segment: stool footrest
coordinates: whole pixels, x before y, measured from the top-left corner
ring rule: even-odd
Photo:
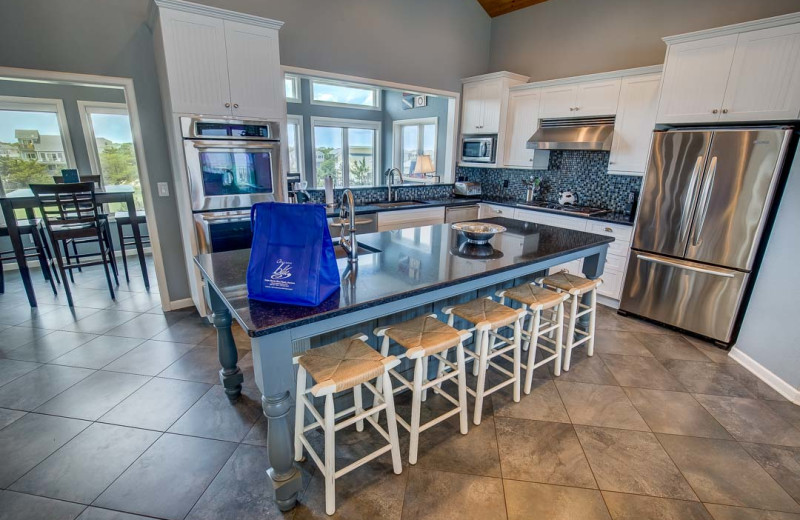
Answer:
[[[366,463],[378,457],[391,450],[391,445],[387,445],[367,455],[334,473],[334,478],[338,479],[339,478],[344,475]]]

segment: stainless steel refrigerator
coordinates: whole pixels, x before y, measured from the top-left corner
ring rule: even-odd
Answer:
[[[706,336],[723,343],[731,343],[743,299],[746,294],[774,197],[780,182],[789,144],[792,140],[792,128],[781,127],[760,128],[680,129],[654,132],[649,165],[645,177],[620,308],[624,311]]]

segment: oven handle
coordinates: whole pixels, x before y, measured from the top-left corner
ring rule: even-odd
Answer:
[[[262,142],[256,143],[252,142],[232,141],[225,142],[221,141],[200,141],[192,140],[192,146],[196,149],[200,150],[209,149],[234,150],[238,149],[253,150],[265,150],[272,151],[278,147],[278,142],[272,142],[266,143]]]

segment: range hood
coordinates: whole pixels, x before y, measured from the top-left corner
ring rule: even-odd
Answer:
[[[607,117],[556,119],[542,119],[539,128],[527,142],[526,148],[531,149],[554,150],[610,150],[612,141],[615,117]]]

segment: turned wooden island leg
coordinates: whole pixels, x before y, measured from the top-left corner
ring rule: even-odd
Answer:
[[[219,372],[220,380],[227,397],[231,401],[237,400],[241,394],[243,379],[243,375],[238,365],[238,353],[231,329],[232,319],[230,312],[214,289],[209,287],[209,298],[213,313],[213,324],[217,331],[217,345],[219,361],[222,368]]]

